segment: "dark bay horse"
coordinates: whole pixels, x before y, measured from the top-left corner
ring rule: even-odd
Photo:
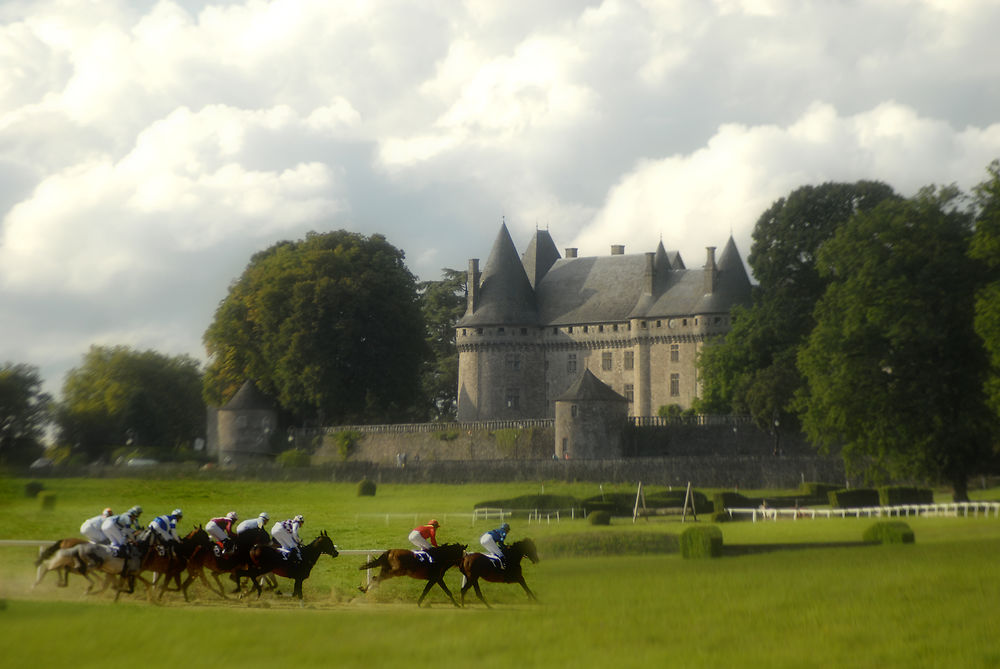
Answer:
[[[263,575],[270,573],[294,580],[293,597],[303,599],[302,586],[321,555],[326,554],[335,559],[339,554],[332,540],[325,531],[321,531],[320,535],[309,544],[301,548],[301,561],[296,563],[286,557],[282,552],[270,545],[259,545],[251,548],[249,554],[249,564],[236,570],[236,576],[249,576],[259,598],[263,590],[258,579]]]
[[[181,587],[186,590],[195,579],[199,579],[213,593],[226,598],[225,589],[220,579],[220,574],[228,574],[235,584],[233,593],[240,592],[239,580],[236,574],[238,570],[247,570],[250,562],[250,551],[254,546],[270,545],[271,539],[266,530],[259,528],[254,528],[237,536],[234,550],[230,553],[218,554],[217,543],[206,535],[206,540],[195,549],[187,564],[188,577]],[[216,587],[212,586],[205,576],[205,570],[213,577]]]
[[[367,592],[379,582],[397,576],[407,576],[420,580],[426,580],[427,584],[417,602],[419,607],[434,584],[438,584],[448,596],[456,607],[460,606],[443,580],[443,576],[448,569],[461,563],[467,546],[455,543],[427,549],[426,552],[432,560],[421,560],[415,552],[407,549],[391,549],[384,552],[378,557],[360,566],[361,570],[379,567],[381,571],[372,578],[370,585],[358,587],[363,592]]]
[[[534,564],[539,561],[536,547],[532,539],[526,538],[509,545],[505,556],[506,568],[501,568],[499,564],[489,556],[481,553],[471,553],[466,555],[460,566],[463,576],[461,595],[463,607],[466,592],[473,587],[479,599],[489,608],[490,606],[483,596],[479,583],[479,579],[499,583],[519,583],[530,599],[538,601],[536,597],[526,584],[522,572],[521,561],[526,555]]]
[[[181,581],[181,576],[188,565],[189,560],[199,547],[209,541],[209,536],[202,526],[199,525],[172,547],[161,543],[154,533],[148,530],[144,531],[140,539],[140,545],[144,541],[149,544],[143,556],[139,571],[153,571],[155,575],[152,583],[156,584],[163,577],[162,584],[158,586],[158,598],[162,598],[163,593],[167,590],[182,592],[185,601],[189,601],[187,588]],[[172,588],[168,587],[172,581],[176,585]]]

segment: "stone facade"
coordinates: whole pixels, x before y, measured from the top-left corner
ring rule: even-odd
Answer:
[[[750,301],[750,281],[731,237],[717,262],[714,247],[708,247],[704,267],[688,270],[677,252],[667,252],[661,243],[654,252],[628,255],[622,246],[613,246],[609,257],[578,257],[574,248],[561,257],[547,231],[537,231],[523,257],[519,258],[506,227],[502,226],[482,273],[477,259],[469,260],[467,309],[455,332],[459,355],[458,421],[555,417],[555,401],[587,370],[627,400],[629,416],[655,416],[660,406],[676,404],[687,409],[700,392],[695,361],[705,341],[729,331],[731,307]]]
[[[254,383],[248,379],[228,403],[216,412],[218,443],[218,462],[223,465],[240,465],[273,459],[274,455],[271,440],[277,428],[277,412],[272,402],[259,391]]]

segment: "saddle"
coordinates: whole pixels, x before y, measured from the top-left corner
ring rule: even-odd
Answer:
[[[422,564],[432,564],[434,561],[432,556],[428,552],[424,551],[412,551],[413,555],[416,559],[416,560]]]
[[[506,566],[505,562],[503,558],[497,555],[493,554],[485,555],[490,561],[494,567],[500,570],[505,570]]]

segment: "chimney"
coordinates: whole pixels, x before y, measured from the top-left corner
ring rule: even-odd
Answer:
[[[479,284],[481,275],[479,269],[479,259],[470,259],[469,264],[467,280],[467,313],[474,313],[478,306],[479,296]]]
[[[646,260],[644,274],[644,295],[653,295],[653,289],[655,273],[655,253],[648,252],[645,254]]]
[[[565,258],[576,258],[578,249],[574,247],[567,247],[565,250]]]
[[[611,245],[611,255],[624,255],[625,251],[625,245]]]
[[[704,292],[707,294],[713,293],[716,287],[717,275],[717,266],[715,260],[715,246],[706,247],[707,254],[706,261],[704,268]]]

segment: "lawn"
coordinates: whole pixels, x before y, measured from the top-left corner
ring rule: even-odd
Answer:
[[[1000,550],[1000,518],[911,518],[916,544],[868,547],[858,543],[869,519],[830,519],[720,524],[727,547],[749,549],[714,560],[682,560],[677,554],[609,556],[583,559],[545,559],[524,569],[541,602],[531,605],[517,586],[484,585],[494,610],[487,610],[473,598],[466,609],[454,609],[440,592],[430,595],[431,608],[416,609],[421,582],[388,580],[375,596],[362,596],[354,587],[361,582],[360,556],[323,557],[306,586],[304,605],[271,595],[248,602],[218,600],[200,588],[191,604],[172,594],[159,606],[135,595],[112,605],[110,597],[86,598],[80,579],[59,590],[52,579],[31,590],[33,547],[0,547],[0,654],[6,666],[102,666],[110,662],[159,667],[207,660],[248,667],[317,664],[350,667],[437,663],[498,667],[524,666],[647,667],[654,663],[680,667],[840,665],[854,667],[996,667],[1000,662],[994,610],[1000,591],[995,564]],[[275,517],[304,513],[306,538],[327,529],[341,549],[403,546],[414,517],[439,517],[444,539],[473,543],[487,525],[465,516],[476,501],[540,492],[541,483],[449,486],[379,486],[375,498],[359,498],[351,484],[47,480],[43,483],[58,497],[55,510],[45,511],[23,495],[23,480],[0,480],[0,539],[72,536],[82,519],[110,504],[121,509],[138,502],[145,507],[144,521],[177,505],[185,509],[184,528],[235,507],[246,518],[265,508]],[[648,520],[615,519],[610,527],[592,527],[582,520],[514,525],[512,538],[603,532],[680,533],[685,527],[676,518]],[[586,497],[598,493],[594,484],[544,484],[545,492]],[[448,583],[457,590],[461,576],[449,573]]]

